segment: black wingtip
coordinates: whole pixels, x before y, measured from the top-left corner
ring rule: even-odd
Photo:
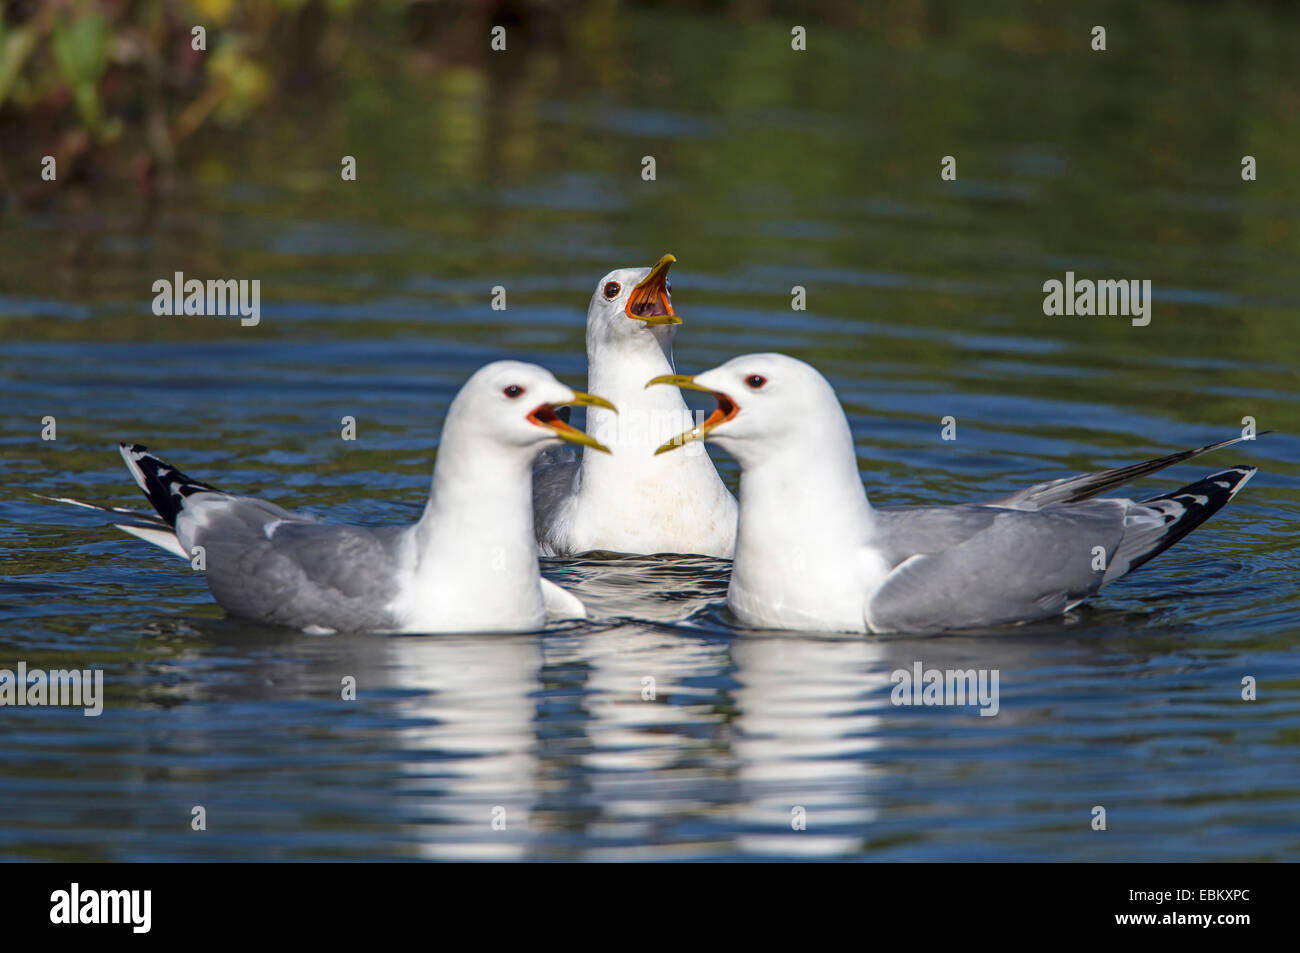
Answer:
[[[122,443],[120,447],[124,453],[127,465],[136,481],[157,512],[167,524],[173,526],[187,498],[197,493],[208,492],[221,492],[213,486],[191,478],[154,454],[149,453],[143,445]]]
[[[1189,534],[1230,502],[1235,496],[1258,471],[1256,466],[1242,464],[1213,473],[1175,490],[1141,501],[1142,504],[1163,510],[1168,524],[1164,533],[1153,546],[1133,559],[1128,570],[1135,570]]]

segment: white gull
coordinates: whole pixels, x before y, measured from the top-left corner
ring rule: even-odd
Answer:
[[[1243,439],[1237,438],[1137,464],[1038,484],[996,501],[949,506],[872,507],[862,485],[848,421],[830,384],[813,367],[780,353],[741,356],[701,375],[658,375],[646,385],[667,384],[714,393],[719,407],[704,423],[658,448],[661,454],[703,438],[718,444],[740,462],[740,519],[727,602],[739,621],[753,627],[883,633],[934,631],[1021,622],[1060,614],[1173,545],[1228,503],[1257,470],[1241,465],[1205,477],[1179,489],[1139,501],[1095,496],[1165,467]]]
[[[231,495],[191,478],[136,444],[120,446],[127,466],[159,515],[130,514],[142,521],[118,527],[203,567],[214,599],[233,615],[320,632],[345,630],[407,632],[531,631],[542,627],[549,618],[585,618],[585,609],[579,599],[540,576],[531,502],[531,469],[540,451],[565,441],[608,453],[600,443],[561,420],[555,408],[577,404],[614,411],[605,399],[573,390],[536,365],[503,360],[486,366],[471,376],[452,402],[444,422],[428,503],[419,521],[410,526],[367,527],[327,523],[256,498]]]
[[[730,557],[734,547],[737,505],[702,446],[667,458],[654,452],[666,438],[692,424],[691,413],[678,391],[662,388],[646,391],[646,378],[673,372],[672,341],[680,319],[673,311],[667,273],[675,258],[665,254],[653,268],[620,269],[609,273],[598,283],[588,309],[586,339],[589,368],[588,388],[604,395],[620,407],[618,416],[598,409],[588,409],[587,432],[615,449],[612,455],[583,451],[580,459],[569,450],[548,452],[536,466],[534,485],[538,545],[544,555],[572,555],[595,550],[637,554],[682,553]]]

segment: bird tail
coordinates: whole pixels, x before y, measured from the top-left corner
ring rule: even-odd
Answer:
[[[1072,503],[1090,499],[1173,465],[1254,437],[1240,436],[1188,450],[1181,451],[1132,465],[1053,480],[1026,488],[988,504],[1016,508],[1036,509],[1054,503]],[[1264,431],[1254,436],[1263,436],[1273,431]]]
[[[221,493],[215,487],[193,479],[147,451],[145,446],[124,443],[119,445],[122,457],[133,477],[162,519],[170,527],[174,527],[176,519],[184,505],[185,499],[198,493],[207,492]]]
[[[1152,531],[1137,533],[1127,536],[1111,566],[1112,570],[1120,569],[1113,576],[1108,572],[1106,582],[1141,566],[1185,537],[1227,504],[1258,471],[1254,466],[1239,465],[1207,476],[1175,490],[1140,501],[1136,504],[1154,513],[1142,514],[1146,523],[1153,514],[1162,520],[1154,525]]]
[[[54,497],[41,494],[34,494],[38,498],[110,514],[116,518],[128,517],[136,522],[130,523],[112,523],[114,527],[188,560],[191,556],[185,552],[173,530],[162,518],[154,514],[128,508],[102,505],[66,497]]]

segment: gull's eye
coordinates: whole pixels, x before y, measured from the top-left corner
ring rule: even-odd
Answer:
[[[757,390],[762,388],[766,384],[767,379],[761,375],[754,374],[747,377],[745,380],[746,385],[752,389]]]
[[[519,398],[526,390],[521,386],[512,384],[505,387],[503,390],[504,395],[512,399]]]
[[[605,298],[611,300],[617,297],[621,290],[621,285],[615,281],[609,281],[604,287],[603,291]]]

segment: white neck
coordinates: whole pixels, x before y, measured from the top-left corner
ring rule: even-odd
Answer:
[[[741,462],[740,512],[729,599],[733,611],[749,624],[802,628],[833,628],[853,630],[861,628],[865,591],[878,583],[881,569],[868,550],[875,519],[860,477],[850,431],[838,406],[835,413],[804,422],[804,428],[775,447],[770,443],[759,452],[738,439],[728,446]]]
[[[872,523],[872,511],[858,471],[851,439],[837,446],[818,445],[815,451],[800,440],[743,467],[740,480],[740,511],[737,562],[742,560],[745,549],[802,546],[860,546],[868,537]]]
[[[595,332],[588,332],[587,349],[589,373],[588,383],[590,391],[606,397],[622,410],[624,404],[654,403],[660,406],[674,406],[673,401],[664,400],[665,395],[675,398],[675,406],[685,406],[676,388],[661,386],[646,388],[645,383],[655,376],[674,373],[671,328],[639,335],[630,338],[612,340],[597,337]]]
[[[418,594],[406,611],[419,615],[436,616],[444,628],[452,627],[462,612],[481,623],[485,603],[499,610],[499,618],[486,620],[489,627],[544,613],[533,524],[530,472],[534,455],[521,448],[507,451],[449,421],[445,427],[433,475],[430,499],[419,522],[413,528],[413,577]]]
[[[692,425],[687,406],[678,388],[661,385],[647,388],[645,383],[657,376],[674,373],[670,330],[618,341],[588,339],[588,390],[607,398],[619,408],[618,414],[599,409],[588,410],[588,432],[612,448],[613,455],[586,451],[583,455],[583,481],[590,486],[589,478],[598,472],[620,472],[632,468],[642,469],[653,463],[659,472],[683,461],[665,459],[676,454],[654,458],[654,449]]]
[[[485,441],[449,428],[443,435],[433,475],[430,499],[418,525],[423,556],[441,549],[451,549],[459,556],[465,555],[467,546],[526,550],[531,556],[525,563],[536,569],[531,492],[532,455],[525,452],[504,453]]]

